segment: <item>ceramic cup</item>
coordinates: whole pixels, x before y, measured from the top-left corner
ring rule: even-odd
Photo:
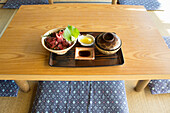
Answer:
[[[103,33],[96,37],[95,44],[96,48],[102,53],[108,55],[115,54],[121,47],[122,43],[120,39],[115,33],[107,32],[105,33]]]

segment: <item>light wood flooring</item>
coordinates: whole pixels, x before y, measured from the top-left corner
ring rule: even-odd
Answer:
[[[170,113],[170,94],[166,94],[154,95],[151,94],[149,88],[147,87],[144,91],[140,92],[135,92],[134,89],[133,89],[136,84],[136,81],[126,81],[126,89],[128,104],[130,113]],[[36,90],[37,82],[30,82],[31,87],[31,91],[28,93],[24,93],[20,91],[19,90],[18,97],[0,97],[0,113],[29,113],[31,109],[32,105],[35,95]],[[149,11],[149,13],[151,16],[155,25],[158,29],[161,35],[164,36],[170,36],[170,10],[167,6],[165,10],[166,11]],[[7,16],[0,8],[0,33],[2,30],[1,28],[3,24],[8,23],[7,20],[9,21],[11,17],[11,15],[10,17],[12,11],[6,12]],[[4,16],[1,15],[3,12]]]
[[[135,92],[134,89],[135,84],[136,86],[136,81],[126,81],[126,91],[128,103],[129,108],[129,112],[132,113],[170,113],[170,94],[164,94],[156,95],[152,95],[149,89],[149,87],[146,87],[144,91],[140,92]]]

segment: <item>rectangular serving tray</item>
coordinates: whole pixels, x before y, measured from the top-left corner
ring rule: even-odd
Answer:
[[[118,52],[112,55],[105,55],[99,52],[95,47],[96,46],[93,46],[95,50],[95,60],[75,60],[75,47],[83,47],[77,42],[75,46],[65,54],[63,55],[58,55],[54,53],[50,53],[49,64],[50,66],[55,67],[92,67],[107,66],[111,66],[120,65],[124,64],[124,60],[123,55],[121,48],[120,48]],[[95,37],[104,32],[82,32],[79,34],[90,34],[94,36]]]

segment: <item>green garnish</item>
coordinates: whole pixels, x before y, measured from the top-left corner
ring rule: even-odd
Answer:
[[[68,25],[64,31],[63,35],[66,40],[69,41],[73,41],[78,38],[78,37],[80,33],[78,29],[73,26]],[[72,37],[72,36],[75,38],[74,40]]]

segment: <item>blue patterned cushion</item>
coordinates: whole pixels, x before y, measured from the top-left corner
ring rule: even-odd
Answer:
[[[83,82],[77,81],[46,81],[42,82],[39,82],[38,88],[32,111],[32,113],[39,113],[43,112],[52,113],[129,113],[126,96],[124,81],[105,81],[95,82],[81,81]]]
[[[0,80],[0,97],[16,97],[18,93],[18,90],[19,88],[13,80]]]
[[[142,5],[148,10],[157,10],[161,7],[161,3],[157,0],[119,0],[119,3],[123,5]]]
[[[170,36],[163,36],[163,38],[165,41],[169,49],[170,49]]]
[[[159,94],[170,93],[170,80],[151,80],[149,84],[149,88],[150,88],[152,94]]]
[[[2,7],[4,8],[8,8],[17,9],[22,5],[29,5],[42,4],[49,4],[48,0],[8,0],[4,6]]]

